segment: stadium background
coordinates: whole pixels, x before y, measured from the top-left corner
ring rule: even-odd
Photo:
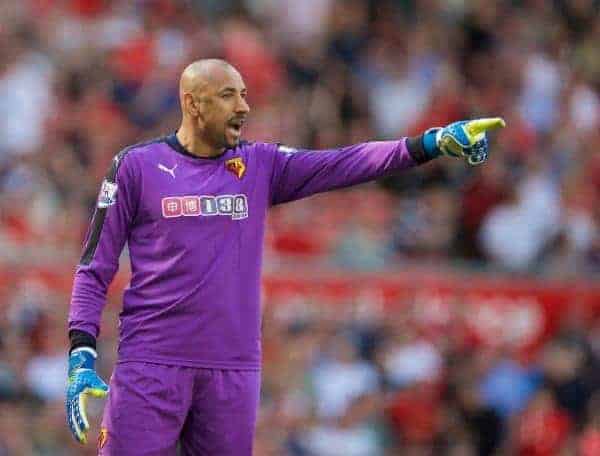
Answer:
[[[247,83],[252,110],[245,138],[318,148],[374,139],[395,138],[463,118],[501,114],[509,127],[493,136],[491,160],[475,170],[453,160],[440,160],[390,180],[312,198],[272,210],[265,247],[264,352],[263,391],[256,446],[256,455],[317,456],[518,454],[523,455],[600,455],[600,292],[597,279],[600,275],[600,16],[597,1],[335,0],[4,0],[0,10],[0,456],[94,454],[93,443],[83,450],[72,441],[64,419],[63,396],[66,368],[66,319],[72,275],[101,179],[112,156],[124,146],[174,130],[179,122],[176,82],[184,65],[197,58],[221,56],[239,67]],[[126,253],[104,314],[99,371],[108,379],[115,357],[120,290],[127,282]],[[98,435],[102,401],[91,402],[92,442]]]

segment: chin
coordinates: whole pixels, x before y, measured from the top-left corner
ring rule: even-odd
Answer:
[[[227,138],[225,141],[227,149],[228,148],[234,148],[239,145],[240,140],[239,136],[238,138]]]

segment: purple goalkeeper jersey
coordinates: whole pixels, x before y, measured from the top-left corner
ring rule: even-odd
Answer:
[[[270,143],[243,143],[215,158],[200,158],[189,154],[173,134],[153,141],[129,147],[116,156],[101,188],[96,209],[86,239],[83,255],[75,273],[69,317],[69,330],[82,330],[96,337],[108,287],[117,271],[120,253],[127,241],[132,273],[130,283],[124,292],[119,328],[118,361],[141,361],[184,366],[224,369],[259,369],[261,356],[260,329],[260,277],[266,214],[270,206],[299,199],[314,194],[371,180],[417,164],[407,150],[405,137],[398,141],[371,142],[323,151],[298,150]]]

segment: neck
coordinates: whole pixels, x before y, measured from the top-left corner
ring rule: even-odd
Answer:
[[[212,158],[221,155],[224,151],[224,147],[217,148],[207,143],[205,139],[198,135],[190,128],[188,128],[182,123],[176,134],[177,138],[183,147],[190,153],[196,156],[206,158]]]

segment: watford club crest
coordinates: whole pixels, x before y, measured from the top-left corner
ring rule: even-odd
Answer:
[[[245,165],[241,157],[237,157],[227,160],[225,163],[226,169],[236,175],[238,179],[242,179],[246,169]]]

